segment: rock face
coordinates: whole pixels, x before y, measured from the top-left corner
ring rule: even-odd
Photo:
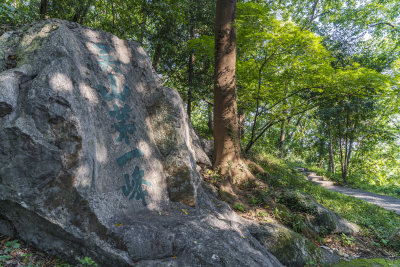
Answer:
[[[309,228],[315,232],[322,235],[326,235],[334,233],[341,233],[353,235],[360,231],[360,227],[357,225],[348,221],[330,209],[326,208],[319,204],[313,199],[307,196],[297,192],[292,192],[288,191],[283,195],[279,201],[280,202],[286,205],[293,211],[299,211],[307,213],[306,223]]]
[[[276,223],[271,223],[263,225],[254,225],[253,227],[249,227],[249,230],[254,237],[258,240],[272,253],[278,258],[281,263],[287,266],[297,266],[302,267],[312,263],[317,266],[323,266],[339,262],[340,257],[334,254],[328,252],[318,247],[301,235],[283,226]]]
[[[314,205],[316,213],[308,222],[311,228],[316,232],[324,235],[334,233],[342,233],[346,234],[353,235],[361,231],[360,230],[359,226],[355,224],[348,221],[333,211],[320,205],[316,203]]]
[[[248,231],[245,222],[236,216],[227,205],[219,203],[201,187],[201,179],[196,169],[198,164],[210,165],[209,160],[188,120],[179,94],[172,89],[163,87],[144,50],[134,42],[122,40],[110,34],[83,27],[77,24],[59,20],[49,20],[30,25],[14,32],[7,32],[0,39],[0,233],[18,237],[46,251],[63,255],[73,260],[87,256],[91,257],[103,266],[158,266],[162,265],[175,266],[219,265],[224,266],[282,266]]]

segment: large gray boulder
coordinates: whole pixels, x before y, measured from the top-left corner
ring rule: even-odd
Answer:
[[[183,103],[178,93],[172,89],[163,87],[144,50],[137,43],[120,39],[110,34],[61,20],[48,20],[29,25],[17,31],[5,33],[0,40],[0,233],[18,237],[43,250],[75,260],[88,255],[103,266],[209,266],[281,266],[278,260],[273,256],[248,232],[246,223],[223,203],[216,205],[217,201],[201,187],[201,178],[197,171],[198,164],[209,165],[209,161],[185,114]]]

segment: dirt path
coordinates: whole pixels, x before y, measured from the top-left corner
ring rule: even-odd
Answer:
[[[307,176],[307,179],[329,190],[341,193],[361,199],[372,204],[374,204],[384,208],[385,209],[394,211],[398,214],[400,214],[400,199],[388,196],[373,193],[351,188],[339,186],[334,185],[334,183],[330,181],[324,180],[323,176],[319,176],[313,172],[307,172],[302,168],[298,168],[298,170]]]

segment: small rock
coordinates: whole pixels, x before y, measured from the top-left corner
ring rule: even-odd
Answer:
[[[216,260],[216,261],[220,259],[218,255],[214,254],[213,254],[211,258],[214,260]]]
[[[320,248],[328,250],[331,250],[331,248],[326,246],[320,246]]]

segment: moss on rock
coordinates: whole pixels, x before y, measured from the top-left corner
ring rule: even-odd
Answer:
[[[303,266],[310,262],[321,263],[322,259],[322,254],[321,250],[317,247],[310,241],[305,238],[299,234],[294,232],[287,229],[282,228],[278,233],[278,237],[275,244],[269,250],[283,263],[289,266]]]
[[[269,224],[258,227],[260,228],[251,228],[250,231],[266,248],[269,251],[278,258],[281,263],[287,266],[304,266],[307,264],[312,263],[320,265],[324,263],[324,260],[322,250],[315,245],[310,241],[301,235],[282,226],[277,224]]]

